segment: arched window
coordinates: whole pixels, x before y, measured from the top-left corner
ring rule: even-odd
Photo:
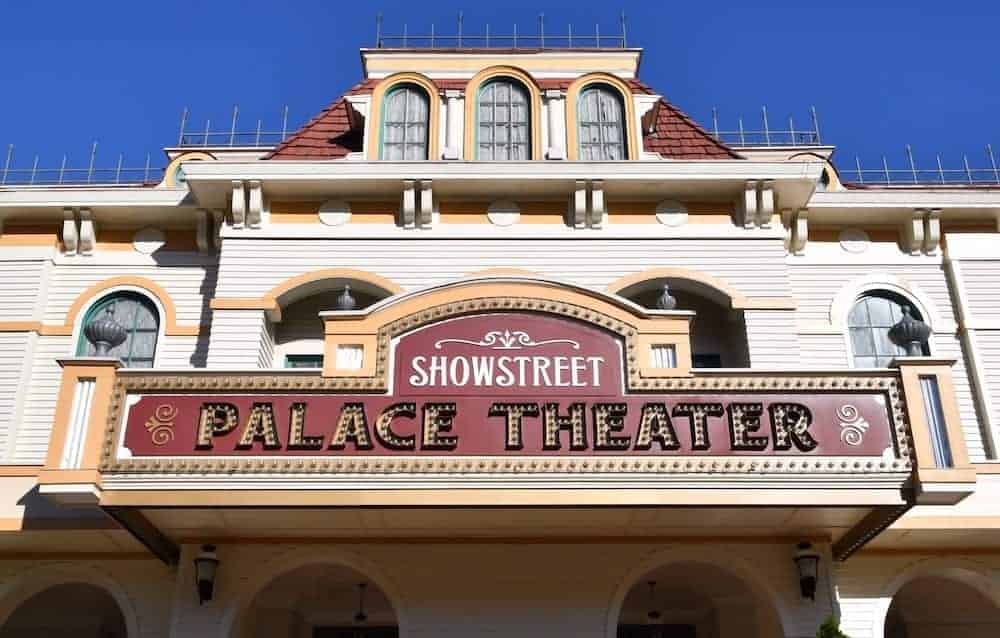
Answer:
[[[625,110],[619,93],[614,89],[601,84],[586,87],[580,95],[578,107],[578,128],[579,158],[583,160],[621,160],[627,158],[624,114]]]
[[[124,291],[108,295],[92,305],[84,317],[77,351],[80,356],[96,356],[98,347],[87,339],[84,330],[90,323],[109,317],[123,328],[126,336],[123,342],[108,351],[107,356],[120,358],[125,367],[142,368],[151,368],[153,365],[159,328],[159,316],[155,306],[147,297],[134,292]]]
[[[908,300],[898,294],[883,290],[867,292],[856,301],[848,316],[848,325],[854,366],[858,368],[885,368],[893,358],[906,355],[906,349],[894,343],[889,337],[889,329],[902,319],[904,306],[910,308],[911,314],[915,319],[922,320],[921,315]]]
[[[530,159],[530,100],[528,91],[519,83],[504,77],[487,83],[480,89],[478,97],[478,126],[477,130],[478,160],[521,160]]]
[[[381,158],[387,160],[424,160],[428,158],[429,105],[427,93],[422,89],[412,84],[403,84],[392,89],[386,96],[383,106],[383,124],[381,152]]]

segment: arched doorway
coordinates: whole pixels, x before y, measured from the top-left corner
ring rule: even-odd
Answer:
[[[922,576],[908,582],[894,596],[885,620],[884,638],[986,638],[1000,635],[1000,609],[978,589],[957,579],[944,576]]]
[[[779,638],[782,634],[780,620],[770,601],[766,600],[735,574],[711,564],[699,562],[678,562],[660,567],[647,573],[634,584],[624,599],[617,627],[617,638]]]
[[[300,567],[277,577],[256,594],[249,606],[242,615],[233,633],[233,638],[398,638],[398,619],[390,601],[377,584],[357,571],[346,566],[317,564]]]
[[[7,638],[121,638],[128,638],[126,622],[121,610],[112,596],[101,587],[84,583],[67,583],[50,587],[32,596],[19,605],[12,615],[0,627],[0,636]]]

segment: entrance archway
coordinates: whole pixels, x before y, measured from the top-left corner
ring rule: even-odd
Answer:
[[[894,595],[886,617],[884,638],[985,638],[1000,635],[1000,609],[979,589],[957,579],[939,575],[924,575],[909,581]]]
[[[296,568],[273,579],[258,592],[240,618],[232,634],[234,638],[398,638],[398,617],[389,599],[374,581],[350,567],[330,564],[315,564]]]
[[[779,618],[770,601],[764,599],[749,585],[730,571],[708,563],[691,561],[671,563],[652,570],[636,581],[625,597],[618,620],[617,638],[779,638],[783,635]]]
[[[41,636],[48,638],[129,638],[125,618],[115,599],[101,587],[84,583],[67,583],[52,586],[30,597],[18,606],[11,616],[0,627],[0,636],[7,638],[37,638]]]

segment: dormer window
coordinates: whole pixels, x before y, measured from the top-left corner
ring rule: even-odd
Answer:
[[[381,159],[390,160],[428,160],[429,118],[429,101],[426,92],[421,88],[412,84],[401,84],[390,91],[384,100],[383,111]]]
[[[581,93],[578,103],[578,131],[579,159],[600,161],[619,160],[627,159],[624,115],[625,111],[621,97],[617,91],[610,87],[602,84],[587,86]]]
[[[501,78],[487,82],[480,90],[478,97],[478,119],[476,132],[477,136],[478,160],[524,160],[531,159],[530,100],[527,90],[519,83],[506,78]]]

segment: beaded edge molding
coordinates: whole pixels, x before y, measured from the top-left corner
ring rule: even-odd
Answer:
[[[236,375],[195,370],[185,375],[119,374],[112,394],[101,457],[100,471],[119,473],[231,473],[235,472],[367,474],[404,473],[478,474],[483,473],[605,473],[630,472],[743,474],[752,473],[872,473],[912,471],[912,453],[905,409],[896,377],[844,376],[821,377],[791,376],[670,377],[653,379],[641,377],[636,354],[637,329],[622,321],[576,304],[521,297],[493,297],[442,304],[391,322],[378,330],[376,371],[372,377],[330,377],[259,373]],[[653,391],[765,391],[810,392],[818,389],[884,393],[894,429],[897,457],[891,461],[866,457],[850,461],[826,457],[780,457],[752,458],[745,457],[651,458],[621,457],[481,458],[373,457],[242,459],[225,458],[187,459],[118,459],[115,454],[124,402],[129,392],[234,391],[334,391],[374,393],[387,391],[387,366],[391,339],[410,331],[444,319],[481,312],[521,310],[559,315],[609,330],[624,339],[628,390],[634,392]]]

